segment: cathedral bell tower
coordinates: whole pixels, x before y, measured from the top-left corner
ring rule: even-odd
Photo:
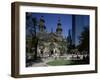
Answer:
[[[62,29],[61,25],[62,27],[61,21],[59,16],[57,27],[56,32],[59,36],[60,35],[62,34]]]
[[[46,28],[45,25],[45,21],[42,15],[39,22],[39,30],[40,32],[44,32]]]

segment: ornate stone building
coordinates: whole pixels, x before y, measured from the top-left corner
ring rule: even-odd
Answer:
[[[45,21],[43,17],[43,15],[40,19],[39,24],[39,30],[36,34],[37,38],[38,38],[38,42],[37,49],[38,56],[43,57],[51,56],[55,55],[59,55],[59,56],[64,54],[67,53],[67,40],[64,36],[63,38],[62,31],[63,33],[62,25],[59,17],[56,30],[56,32],[53,32],[52,28],[51,31],[52,32],[47,32],[46,26],[45,25]]]

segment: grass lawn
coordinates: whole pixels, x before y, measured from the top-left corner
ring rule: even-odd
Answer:
[[[82,60],[73,60],[75,61],[71,60],[67,60],[59,59],[60,60],[56,60],[48,62],[47,64],[53,66],[68,65],[73,65],[84,64],[88,64],[88,63]]]

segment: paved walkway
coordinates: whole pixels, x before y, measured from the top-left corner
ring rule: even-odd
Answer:
[[[55,60],[52,58],[46,58],[48,59],[43,59],[43,62],[37,63],[35,63],[31,66],[35,67],[44,66],[48,66],[47,62]]]

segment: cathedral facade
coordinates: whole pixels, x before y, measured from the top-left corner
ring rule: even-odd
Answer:
[[[63,36],[62,31],[63,33],[62,25],[59,17],[58,22],[56,27],[56,31],[54,33],[52,29],[51,28],[51,32],[48,32],[45,25],[45,21],[43,17],[43,15],[40,19],[39,24],[39,30],[36,34],[36,35],[38,39],[37,52],[39,57],[47,57],[57,55],[59,56],[67,53],[67,39]]]

